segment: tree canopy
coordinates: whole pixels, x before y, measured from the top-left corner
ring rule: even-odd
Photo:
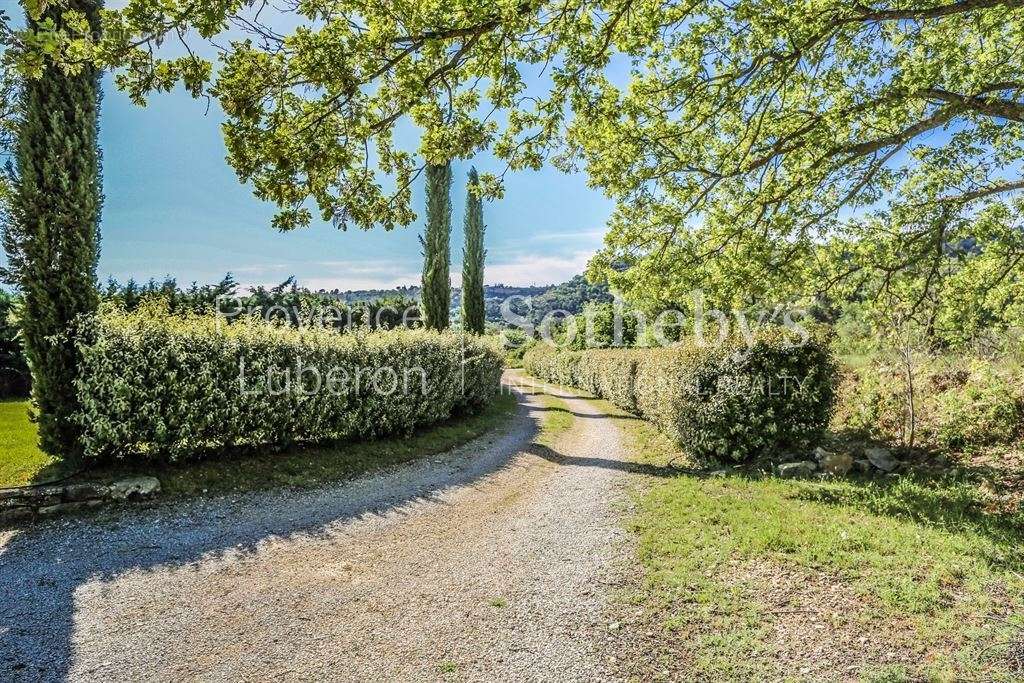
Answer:
[[[284,230],[309,223],[314,206],[322,217],[346,225],[391,227],[413,221],[410,185],[427,163],[439,163],[489,148],[513,170],[553,163],[563,169],[585,168],[591,184],[618,202],[604,249],[591,265],[592,277],[606,278],[635,300],[671,301],[692,285],[720,282],[723,299],[786,295],[798,287],[825,291],[854,273],[886,273],[906,255],[923,264],[973,230],[973,217],[1000,205],[1012,221],[1020,189],[1024,0],[890,0],[874,3],[819,0],[292,0],[282,8],[239,0],[129,0],[123,9],[106,11],[103,35],[17,32],[19,69],[31,75],[46,58],[74,69],[85,58],[119,69],[116,81],[137,101],[180,83],[195,94],[213,96],[224,110],[228,161],[258,195],[280,206],[275,225]],[[405,121],[420,129],[418,146],[402,146],[395,129]],[[491,196],[501,194],[501,173],[481,175],[481,188]],[[219,47],[211,59],[193,45],[202,38]],[[26,0],[29,10],[58,0]]]

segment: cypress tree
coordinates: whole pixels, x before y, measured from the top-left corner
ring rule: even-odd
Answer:
[[[95,311],[97,305],[96,270],[101,202],[101,163],[97,140],[100,91],[100,70],[86,63],[77,74],[66,74],[50,63],[40,78],[26,79],[21,88],[14,157],[15,173],[3,239],[9,259],[8,279],[20,289],[24,300],[21,322],[25,355],[32,373],[32,396],[43,451],[72,460],[80,454],[79,431],[71,418],[77,407],[74,383],[79,359],[72,342],[61,336],[77,316]],[[37,19],[27,18],[30,29],[50,20],[60,29],[65,26],[62,14],[67,9],[80,11],[87,17],[94,32],[99,32],[101,2],[94,0],[71,0],[64,5],[51,5]]]
[[[451,175],[450,163],[439,165],[429,164],[426,168],[426,224],[425,235],[420,238],[423,248],[422,301],[425,323],[428,328],[440,331],[448,328],[450,312],[450,253],[451,203],[450,199]]]
[[[462,294],[462,323],[465,331],[482,335],[485,325],[484,288],[484,263],[486,252],[484,248],[484,227],[482,209],[482,199],[470,191],[467,196],[464,224],[465,242],[463,257]],[[469,174],[469,187],[475,186],[479,180],[476,168],[471,168]]]

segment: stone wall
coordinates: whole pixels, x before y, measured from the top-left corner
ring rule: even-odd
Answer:
[[[25,521],[97,507],[110,502],[139,500],[152,497],[160,492],[160,481],[152,477],[133,477],[108,484],[98,483],[71,483],[64,485],[49,485],[0,490],[0,524]]]

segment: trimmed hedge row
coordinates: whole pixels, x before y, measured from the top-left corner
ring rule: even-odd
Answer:
[[[702,347],[690,344],[664,349],[637,349],[562,351],[541,343],[524,356],[524,368],[532,375],[556,383],[578,388],[606,399],[622,409],[648,419],[679,442],[694,457],[742,461],[758,455],[810,447],[823,435],[834,408],[838,369],[825,340],[814,338],[799,346],[791,345],[781,330],[762,333],[750,345],[735,340],[717,347]]]
[[[447,418],[456,412],[473,410],[488,402],[499,389],[504,356],[496,343],[480,338],[418,330],[402,330],[344,335],[321,329],[300,330],[243,319],[229,324],[212,316],[167,314],[149,309],[129,313],[108,311],[85,324],[76,334],[83,361],[77,387],[82,407],[78,418],[84,429],[84,446],[87,457],[137,454],[172,459],[239,446],[280,448],[296,442],[320,442],[406,432]]]

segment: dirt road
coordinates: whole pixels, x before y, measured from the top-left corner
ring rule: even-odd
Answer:
[[[589,681],[613,678],[610,594],[620,580],[627,540],[621,524],[624,485],[630,477],[618,428],[592,403],[565,393],[564,407],[549,407],[529,392],[520,394],[520,410],[504,429],[450,452],[396,470],[313,491],[262,492],[46,523],[20,530],[0,531],[0,679],[31,680],[528,680]],[[573,413],[574,426],[546,447],[536,442],[545,411],[566,409]]]

